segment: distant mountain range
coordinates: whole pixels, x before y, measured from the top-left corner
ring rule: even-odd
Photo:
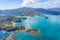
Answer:
[[[25,8],[20,8],[9,10],[0,10],[0,14],[17,14],[15,13],[22,15],[27,15],[31,14],[31,15],[36,13],[37,14],[43,14],[41,13],[45,14],[49,14],[56,15],[60,15],[60,8],[54,8],[50,9],[52,8],[48,9],[38,8],[29,8],[23,7]]]
[[[49,8],[49,10],[52,10],[60,12],[60,8]]]

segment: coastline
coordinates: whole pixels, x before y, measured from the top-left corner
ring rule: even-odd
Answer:
[[[25,32],[30,34],[34,36],[38,36],[40,31],[39,30],[37,31],[31,30],[33,29],[27,29],[29,30],[26,29],[24,30],[17,30],[15,31],[11,34],[10,35],[7,39],[8,40],[12,40],[9,38],[13,37],[13,39],[17,39],[12,35],[19,32]],[[30,30],[32,31],[29,31]]]

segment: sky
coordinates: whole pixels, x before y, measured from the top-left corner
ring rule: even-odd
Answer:
[[[27,7],[38,8],[46,8],[44,9],[51,8],[60,8],[60,0],[0,0],[0,9],[14,9],[23,7]]]

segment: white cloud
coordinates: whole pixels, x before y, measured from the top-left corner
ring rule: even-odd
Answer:
[[[24,7],[28,5],[36,3],[38,0],[24,0],[22,4],[21,3],[21,7]]]
[[[43,2],[38,1],[40,0],[24,0],[22,4],[21,3],[21,7],[30,7],[41,8],[49,8],[60,7],[60,0],[50,0]]]

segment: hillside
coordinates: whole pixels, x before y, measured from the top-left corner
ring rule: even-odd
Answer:
[[[60,12],[60,8],[50,8],[47,10],[53,10],[59,12]]]
[[[0,14],[17,14],[15,13],[22,15],[29,15],[30,14],[31,15],[38,14],[38,15],[43,13],[46,14],[59,15],[60,15],[60,12],[52,10],[40,8],[29,8],[23,7],[25,8],[20,8],[9,10],[0,10]]]

